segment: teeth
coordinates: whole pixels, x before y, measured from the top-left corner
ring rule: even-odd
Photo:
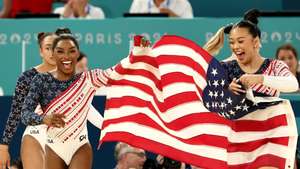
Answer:
[[[71,61],[65,61],[61,63],[65,64],[69,64],[73,62]]]

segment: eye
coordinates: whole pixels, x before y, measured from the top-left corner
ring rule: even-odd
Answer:
[[[70,53],[75,53],[77,51],[75,50],[71,50]]]
[[[61,54],[65,53],[64,52],[63,50],[56,50],[56,53]]]
[[[243,43],[245,41],[243,40],[238,40],[238,43]]]
[[[76,49],[72,49],[68,52],[71,54],[74,54],[78,51]]]

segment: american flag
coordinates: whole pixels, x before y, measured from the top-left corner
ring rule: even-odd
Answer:
[[[207,84],[204,89],[202,97],[205,107],[212,112],[216,112],[225,118],[230,119],[238,119],[258,109],[263,109],[267,107],[281,103],[281,99],[276,99],[270,100],[263,102],[254,102],[248,99],[244,93],[240,93],[240,95],[237,95],[228,90],[229,84],[229,80],[227,70],[222,67],[222,66],[216,59],[212,58],[207,69],[206,74],[206,78]],[[251,89],[246,92],[251,95],[255,100],[254,93]]]
[[[245,96],[236,97],[226,89],[228,85],[226,74],[222,69],[220,63],[194,42],[178,36],[166,35],[154,44],[152,48],[135,47],[128,58],[124,59],[120,64],[115,67],[115,71],[110,82],[111,86],[107,88],[107,100],[100,142],[113,141],[122,141],[137,147],[206,169],[250,169],[262,166],[272,166],[280,168],[293,168],[297,135],[295,119],[289,102],[285,100],[272,106],[268,106],[263,109],[250,108],[258,104],[246,104]],[[243,115],[235,115],[241,113]]]

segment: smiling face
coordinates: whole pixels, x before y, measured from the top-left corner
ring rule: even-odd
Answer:
[[[247,28],[243,28],[237,27],[233,29],[232,29],[229,36],[229,41],[230,47],[233,53],[237,56],[237,60],[241,63],[243,64],[247,64],[251,62],[255,55],[256,56],[258,54],[258,50],[257,50],[259,46],[259,39],[258,37],[254,38],[249,32]]]
[[[75,70],[77,62],[77,58],[79,57],[79,51],[75,43],[70,39],[63,39],[59,41],[58,42],[54,49],[53,55],[56,61],[57,69],[57,71],[65,76],[71,76],[75,74]]]

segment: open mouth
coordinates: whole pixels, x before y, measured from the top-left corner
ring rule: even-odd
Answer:
[[[64,68],[67,69],[72,69],[72,61],[63,61],[62,63]]]
[[[245,52],[235,52],[235,54],[237,57],[237,58],[241,60],[242,59],[245,57]]]

